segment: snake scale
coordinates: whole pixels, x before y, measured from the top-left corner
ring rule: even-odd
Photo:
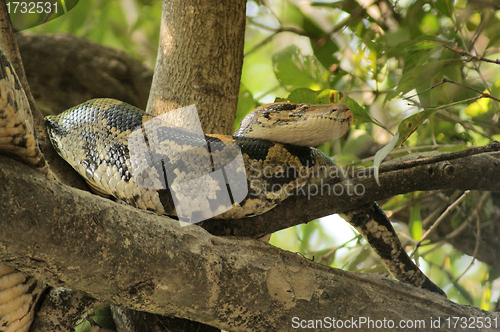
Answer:
[[[259,107],[243,120],[239,130],[233,136],[211,135],[194,136],[185,130],[160,126],[146,137],[151,154],[171,154],[170,159],[176,179],[180,179],[205,157],[212,161],[211,171],[226,164],[241,152],[244,166],[236,170],[236,174],[243,176],[249,193],[241,200],[231,201],[216,218],[239,218],[261,214],[273,208],[296,190],[324,179],[314,172],[323,167],[337,167],[328,156],[311,146],[339,137],[349,129],[352,121],[352,112],[344,104],[315,105],[284,103],[275,103]],[[220,183],[208,184],[196,204],[176,196],[167,188],[154,188],[156,178],[148,178],[148,174],[160,171],[149,163],[147,173],[134,174],[129,148],[131,133],[137,128],[143,134],[145,124],[154,118],[127,103],[111,99],[93,99],[56,116],[47,118],[48,132],[55,149],[89,184],[94,191],[104,196],[112,196],[136,207],[174,216],[180,211],[175,201],[185,204],[201,219],[222,188]],[[46,174],[48,167],[37,145],[34,129],[26,96],[10,63],[0,51],[0,153],[10,155]],[[423,274],[405,252],[390,222],[377,204],[373,203],[354,211],[349,211],[341,216],[362,234],[381,258],[388,270],[399,280],[441,294],[445,293]],[[0,332],[28,331],[34,313],[34,304],[45,286],[28,276],[0,263]],[[298,132],[287,134],[292,127]],[[290,190],[275,190],[276,186]],[[289,172],[290,168],[301,172]]]

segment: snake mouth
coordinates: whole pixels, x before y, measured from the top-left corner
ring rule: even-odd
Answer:
[[[68,133],[66,129],[58,123],[54,116],[46,116],[45,121],[49,138],[52,144],[52,145],[58,154],[61,154],[61,148],[59,143],[60,139],[61,138],[66,137]]]
[[[53,116],[47,116],[45,119],[46,124],[48,133],[49,133],[49,136],[57,136],[62,137],[66,136],[67,132],[66,131],[57,121]]]
[[[353,124],[353,120],[354,122],[352,111],[351,113],[350,108],[347,113],[347,114],[346,118],[340,120],[340,121],[344,122],[348,122],[347,123],[346,125],[350,127]]]

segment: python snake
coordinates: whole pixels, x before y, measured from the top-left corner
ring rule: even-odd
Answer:
[[[243,120],[240,129],[232,136],[212,135],[192,136],[186,130],[159,126],[145,138],[149,151],[153,155],[169,156],[176,179],[181,179],[187,172],[199,169],[200,159],[211,160],[211,166],[202,173],[215,170],[225,165],[241,152],[244,168],[235,170],[235,174],[244,176],[248,192],[241,201],[233,201],[219,210],[218,218],[237,218],[261,214],[273,208],[299,188],[324,180],[317,171],[323,167],[337,167],[330,158],[311,146],[339,137],[348,130],[352,122],[352,112],[343,104],[320,105],[276,103],[259,107]],[[202,218],[220,192],[224,191],[224,183],[204,183],[208,191],[200,193],[194,205],[192,199],[184,201],[164,187],[158,188],[158,178],[148,178],[149,174],[162,172],[154,165],[148,164],[142,168],[145,172],[133,174],[134,162],[130,157],[129,144],[131,135],[136,128],[143,135],[145,124],[154,118],[131,105],[112,99],[94,99],[77,106],[54,117],[47,117],[48,132],[55,149],[72,167],[84,177],[94,191],[105,196],[112,196],[140,208],[170,215],[178,214],[179,206],[186,205],[193,215]],[[28,103],[15,72],[4,54],[0,51],[0,152],[13,156],[44,173],[49,170],[37,146]],[[390,222],[375,203],[341,215],[364,236],[380,257],[390,272],[399,280],[441,294],[445,293],[424,275],[406,254]],[[28,331],[33,315],[34,305],[44,286],[29,277],[0,263],[0,332]],[[293,126],[299,133],[287,134]],[[310,122],[317,127],[309,129]],[[232,179],[225,177],[226,185]],[[291,169],[303,172],[287,172]]]

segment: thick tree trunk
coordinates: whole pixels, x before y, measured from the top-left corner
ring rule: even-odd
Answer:
[[[245,27],[245,0],[195,0],[191,1],[179,0],[163,1],[159,50],[147,112],[157,115],[195,103],[205,133],[231,134],[233,130],[243,59],[244,31]]]

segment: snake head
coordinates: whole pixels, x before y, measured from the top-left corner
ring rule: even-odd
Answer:
[[[353,121],[353,115],[350,109],[344,104],[326,104],[320,105],[285,103],[274,103],[261,106],[257,108],[244,118],[239,128],[232,137],[243,137],[264,139],[276,142],[304,146],[316,146],[340,137],[348,131]]]

